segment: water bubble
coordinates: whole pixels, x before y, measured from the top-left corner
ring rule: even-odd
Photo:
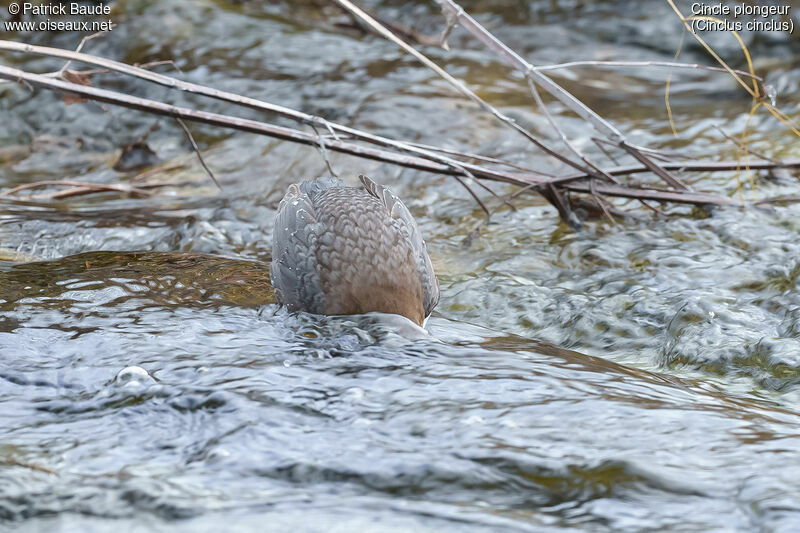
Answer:
[[[144,368],[137,366],[130,366],[123,369],[115,375],[114,383],[116,386],[125,387],[138,387],[147,384],[154,383],[155,380],[150,375]]]
[[[351,387],[346,390],[344,395],[346,399],[353,402],[357,402],[361,401],[364,397],[365,393],[363,389],[359,387]]]
[[[210,451],[207,457],[207,462],[212,464],[221,462],[228,458],[232,455],[227,449],[220,447],[214,449]]]
[[[776,104],[777,91],[775,87],[771,85],[765,85],[764,88],[766,94],[765,95],[770,101],[771,105],[774,107]]]

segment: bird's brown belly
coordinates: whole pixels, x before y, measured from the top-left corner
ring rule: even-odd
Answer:
[[[424,317],[424,312],[419,291],[414,289],[419,286],[419,280],[410,280],[406,285],[380,285],[354,284],[342,285],[326,290],[326,297],[325,314],[332,315],[339,315],[360,314],[368,312],[380,312],[404,315],[419,325],[423,325]]]
[[[382,204],[368,194],[343,197],[341,191],[332,190],[321,193],[319,198],[318,217],[325,229],[320,233],[316,255],[322,290],[325,295],[325,314],[357,314],[376,311],[403,315],[421,325],[424,318],[423,295],[421,280],[411,247],[406,236],[401,233]]]

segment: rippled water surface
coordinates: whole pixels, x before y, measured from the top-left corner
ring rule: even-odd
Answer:
[[[42,197],[0,198],[0,530],[29,531],[797,531],[800,527],[800,222],[798,205],[705,210],[668,205],[657,215],[633,201],[613,202],[632,216],[587,220],[579,232],[558,224],[557,213],[541,197],[522,195],[511,210],[489,196],[490,222],[464,189],[449,178],[333,155],[330,162],[344,178],[364,173],[390,186],[409,204],[426,237],[442,288],[442,299],[425,332],[395,317],[327,318],[288,314],[274,303],[268,272],[274,211],[288,183],[328,172],[316,149],[205,126],[190,126],[223,187],[219,193],[202,170],[180,127],[171,121],[94,103],[66,105],[61,96],[0,84],[0,190],[38,180],[73,179],[103,183],[127,182],[137,173],[112,170],[122,148],[145,135],[170,185],[147,199],[109,193],[55,200]],[[384,135],[500,157],[546,171],[562,172],[522,138],[485,115],[391,44],[359,30],[345,14],[323,2],[118,1],[111,4],[117,29],[85,45],[89,52],[138,64],[172,58],[185,79],[292,107]],[[737,148],[713,126],[738,135],[747,123],[751,148],[772,157],[800,157],[798,138],[764,112],[748,120],[750,100],[726,75],[695,71],[672,72],[671,103],[679,138],[670,132],[663,100],[667,71],[655,67],[611,69],[594,66],[559,71],[554,78],[640,143],[714,159],[735,159]],[[680,24],[665,2],[559,2],[464,2],[464,6],[508,44],[538,64],[583,60],[670,61],[680,41]],[[462,31],[455,31],[448,50],[421,48],[526,128],[553,137],[521,79]],[[789,117],[800,119],[800,41],[785,34],[744,34],[759,73],[778,91],[777,104]],[[797,174],[684,174],[694,188],[749,200],[800,194]],[[258,118],[266,117],[105,73],[94,84],[183,105]],[[432,2],[367,2],[380,16],[437,36],[444,24]],[[553,102],[551,109],[568,135],[603,164],[584,123]],[[81,40],[75,33],[4,34],[3,38],[70,49]],[[0,63],[39,72],[58,70],[60,61],[2,52]],[[736,68],[746,68],[735,41],[720,34],[710,39]],[[704,51],[686,39],[681,61],[709,63]]]

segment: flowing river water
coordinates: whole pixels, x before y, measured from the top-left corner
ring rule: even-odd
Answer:
[[[493,212],[490,222],[454,179],[333,154],[331,166],[351,183],[359,172],[390,186],[409,206],[425,235],[442,288],[441,301],[424,335],[388,317],[327,318],[287,313],[274,304],[268,270],[274,209],[289,183],[328,172],[318,150],[199,124],[189,126],[223,187],[219,193],[200,167],[180,127],[171,121],[95,103],[67,104],[60,95],[0,84],[0,190],[39,180],[71,179],[115,184],[134,174],[112,170],[122,147],[145,135],[171,184],[147,199],[104,194],[54,200],[38,197],[0,198],[0,528],[27,531],[666,531],[796,531],[800,526],[800,208],[796,204],[711,210],[672,205],[655,215],[634,201],[613,202],[632,216],[589,220],[577,231],[558,223],[556,211],[539,196],[521,195],[512,210],[486,195]],[[169,59],[178,66],[152,67],[198,83],[293,107],[383,135],[499,157],[545,171],[563,172],[521,137],[483,113],[393,44],[355,28],[343,13],[323,2],[117,0],[111,4],[115,30],[86,44],[87,52],[136,64]],[[641,144],[711,159],[736,159],[737,147],[714,127],[736,136],[747,125],[751,149],[771,157],[800,157],[799,139],[762,110],[749,120],[751,100],[725,73],[673,70],[670,101],[679,137],[671,133],[664,102],[666,69],[590,66],[557,71],[553,78]],[[502,40],[538,65],[583,60],[670,61],[681,42],[681,24],[666,2],[472,1],[463,5]],[[554,136],[522,79],[462,30],[453,32],[449,50],[421,48],[493,105],[541,136]],[[744,34],[759,73],[777,91],[777,105],[796,121],[800,116],[800,41],[784,32]],[[683,174],[693,188],[749,200],[800,194],[797,173]],[[111,74],[97,74],[94,84],[171,103],[262,119],[260,115]],[[433,2],[365,2],[381,16],[435,36],[445,25]],[[605,164],[584,122],[548,99],[566,134]],[[74,49],[81,38],[77,33],[5,33],[1,38]],[[0,63],[36,72],[57,71],[62,61],[2,52]],[[735,39],[720,32],[710,40],[734,67],[746,68]],[[707,54],[687,36],[680,61],[712,63]]]

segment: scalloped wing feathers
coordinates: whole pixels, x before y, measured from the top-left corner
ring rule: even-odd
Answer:
[[[401,201],[386,188],[362,176],[363,188],[346,187],[340,179],[322,178],[291,185],[279,206],[276,218],[273,241],[272,278],[277,300],[293,311],[303,310],[318,314],[348,314],[376,309],[403,314],[419,322],[432,311],[439,299],[439,289],[430,259],[414,219]]]
[[[317,182],[305,182],[301,185],[291,184],[279,205],[274,228],[271,277],[277,300],[288,307],[291,311],[304,310],[319,314],[324,312],[324,294],[321,289],[315,250],[317,245],[318,224],[312,200],[312,196],[317,192],[311,185]]]
[[[438,282],[424,241],[413,217],[401,200],[386,187],[376,183],[366,176],[360,174],[359,179],[367,191],[385,205],[392,218],[398,222],[402,230],[407,236],[413,251],[423,290],[423,305],[426,317],[430,314],[438,303],[440,295]]]

